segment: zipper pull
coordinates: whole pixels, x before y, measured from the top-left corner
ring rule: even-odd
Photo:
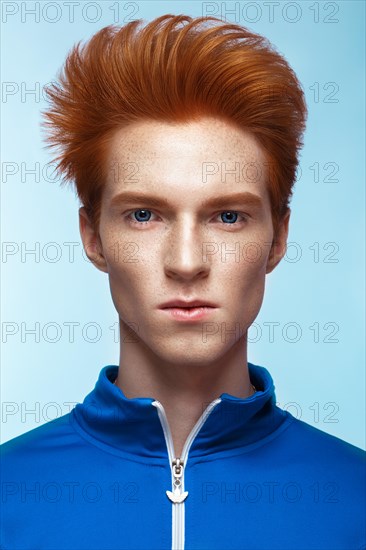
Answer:
[[[183,463],[180,458],[174,458],[172,462],[172,468],[174,479],[174,492],[168,491],[167,489],[166,493],[169,499],[174,503],[181,503],[185,500],[188,495],[188,491],[181,492],[181,478],[183,475]]]

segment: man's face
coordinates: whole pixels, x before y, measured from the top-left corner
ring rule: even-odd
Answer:
[[[146,346],[151,354],[163,361],[181,363],[208,363],[219,359],[235,345],[242,345],[248,328],[256,318],[262,303],[266,276],[280,260],[284,252],[288,226],[288,215],[280,227],[277,247],[271,248],[273,237],[270,202],[266,180],[268,170],[263,152],[252,136],[217,118],[206,117],[197,122],[178,124],[142,120],[118,131],[113,137],[108,158],[108,177],[102,200],[99,237],[92,231],[82,208],[80,212],[80,226],[84,247],[95,266],[108,274],[112,298],[120,319],[122,333],[128,334],[127,325],[133,328],[135,345]],[[182,322],[177,320],[160,308],[162,303],[178,298],[184,300],[199,299],[217,305],[198,321]],[[166,200],[168,205],[152,202],[149,198],[116,200],[121,192],[153,196],[156,201]],[[209,205],[209,201],[220,198],[223,204]],[[242,198],[230,199],[232,194],[242,194]]]

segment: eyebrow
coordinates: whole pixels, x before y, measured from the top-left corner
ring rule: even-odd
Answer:
[[[209,208],[225,208],[232,205],[234,203],[247,205],[258,208],[263,207],[263,201],[259,196],[249,192],[241,192],[233,194],[215,197],[202,202],[202,206]],[[110,207],[115,207],[125,203],[145,203],[150,206],[157,207],[172,207],[166,198],[160,197],[154,195],[136,192],[125,192],[122,192],[113,197],[110,203]]]

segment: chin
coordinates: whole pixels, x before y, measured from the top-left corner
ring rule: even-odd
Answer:
[[[196,366],[204,364],[209,364],[216,361],[222,357],[231,347],[228,343],[224,344],[219,337],[216,341],[212,339],[204,343],[201,334],[196,334],[193,339],[192,336],[186,338],[182,337],[173,337],[166,339],[158,345],[157,339],[150,348],[156,356],[160,358],[163,362],[180,364]]]

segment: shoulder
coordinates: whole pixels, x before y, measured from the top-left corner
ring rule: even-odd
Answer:
[[[286,431],[286,453],[288,458],[293,461],[302,463],[306,469],[316,470],[323,473],[332,474],[340,478],[359,480],[366,478],[366,451],[348,442],[311,425],[304,421],[294,418]]]
[[[290,426],[293,432],[294,437],[301,439],[303,449],[316,454],[325,451],[329,452],[342,458],[360,460],[365,463],[366,459],[366,451],[336,436],[330,434],[304,421],[294,418]]]
[[[72,412],[64,415],[26,432],[0,445],[0,451],[2,467],[14,465],[20,461],[25,462],[32,459],[37,460],[46,455],[48,456],[50,452],[56,453],[65,448],[70,446],[77,435],[72,424]]]

